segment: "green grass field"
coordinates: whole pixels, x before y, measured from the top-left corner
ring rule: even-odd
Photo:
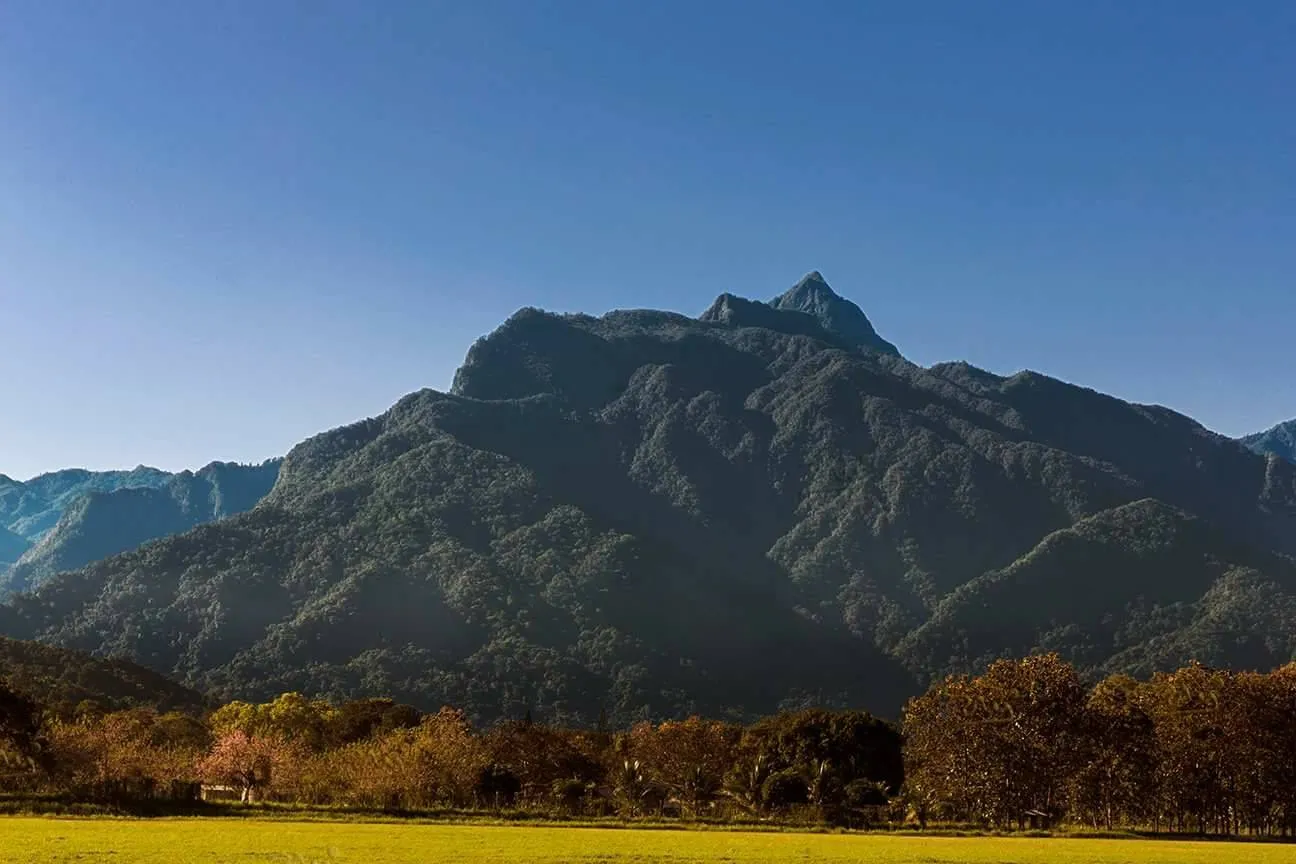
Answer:
[[[26,818],[0,818],[0,861],[39,864],[70,862],[117,862],[121,864],[184,864],[191,862],[356,862],[360,864],[409,864],[438,861],[472,863],[483,862],[678,862],[869,862],[873,864],[1154,864],[1223,864],[1296,862],[1296,847],[1277,844],[1047,838],[974,838],[494,826],[470,825],[390,824],[181,819],[146,820]]]

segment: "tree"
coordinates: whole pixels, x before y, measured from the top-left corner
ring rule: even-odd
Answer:
[[[42,766],[45,760],[45,750],[41,732],[41,720],[39,708],[33,701],[9,687],[5,679],[0,679],[0,763],[29,770]]]
[[[758,721],[747,732],[748,745],[766,754],[773,772],[791,771],[798,774],[806,788],[807,800],[817,808],[822,818],[832,822],[850,821],[853,817],[847,811],[864,807],[862,790],[869,789],[874,795],[879,787],[891,794],[898,793],[903,783],[904,767],[901,736],[895,727],[864,712],[809,709],[775,715]],[[846,792],[853,786],[857,794],[849,801]]]
[[[636,725],[629,734],[628,749],[631,757],[644,766],[649,776],[664,789],[691,815],[697,816],[712,802],[721,789],[726,772],[729,768],[741,733],[739,729],[716,721],[706,721],[695,716],[683,721],[668,721],[656,726],[647,722]]]
[[[196,779],[195,762],[205,750],[206,732],[200,727],[195,731],[178,719],[179,715],[159,715],[149,707],[99,714],[84,714],[72,720],[54,719],[47,724],[50,759],[55,778],[74,793],[84,797],[121,801],[189,793],[179,791],[191,787]]]
[[[241,801],[248,802],[264,797],[276,783],[284,784],[304,756],[302,746],[274,736],[253,736],[239,729],[232,729],[218,736],[209,752],[198,762],[197,771],[202,778],[212,784],[233,785],[241,790]]]
[[[1099,682],[1086,701],[1085,720],[1087,744],[1083,764],[1075,772],[1071,785],[1071,800],[1077,816],[1094,827],[1113,828],[1119,823],[1146,824],[1155,815],[1158,771],[1155,724],[1141,705],[1140,684],[1129,677],[1116,676]]]
[[[1250,694],[1251,715],[1247,730],[1243,734],[1252,742],[1243,763],[1253,767],[1246,786],[1259,790],[1251,793],[1252,828],[1289,836],[1296,833],[1296,663],[1290,663],[1266,675],[1241,675],[1242,690]]]
[[[343,703],[331,714],[332,721],[329,737],[330,746],[345,745],[396,730],[416,727],[422,718],[421,712],[411,706],[398,703],[388,698],[354,699]]]
[[[406,733],[412,747],[411,757],[416,770],[418,791],[425,800],[447,803],[456,806],[468,806],[473,802],[476,785],[482,770],[488,763],[486,750],[462,711],[444,707],[435,714],[425,717],[418,727]]]
[[[971,741],[965,730],[971,729],[978,719],[974,717],[975,700],[970,679],[965,676],[951,676],[936,684],[907,704],[904,714],[905,795],[916,819],[923,827],[930,818],[957,819],[968,818],[974,807],[981,778],[967,773],[971,762]]]
[[[801,772],[791,768],[787,768],[770,774],[763,785],[761,793],[764,806],[775,811],[782,811],[794,806],[808,803],[808,789],[806,781]]]
[[[169,712],[161,715],[154,715],[148,727],[148,740],[151,746],[164,749],[173,749],[189,751],[206,751],[212,743],[212,731],[197,719],[189,715],[178,712]]]
[[[241,731],[250,736],[271,737],[299,744],[312,751],[319,751],[329,744],[338,716],[338,711],[324,700],[312,700],[295,691],[281,695],[271,702],[258,704],[234,701],[213,712],[209,722],[214,733],[220,735],[232,731]]]
[[[511,721],[499,724],[486,733],[483,741],[489,762],[517,778],[519,785],[518,793],[523,801],[538,801],[553,796],[557,784],[566,781],[574,781],[584,786],[590,786],[602,779],[604,772],[599,744],[600,736],[547,726],[542,724]]]
[[[615,775],[614,794],[623,816],[630,817],[638,816],[652,809],[661,800],[660,789],[651,780],[646,773],[643,765],[639,760],[625,759],[618,766]]]
[[[744,735],[744,746],[740,746],[738,756],[726,777],[722,792],[744,810],[753,815],[759,815],[765,811],[765,785],[770,775],[770,765],[766,755],[752,747]]]
[[[1232,751],[1236,742],[1234,723],[1238,695],[1232,675],[1194,663],[1173,673],[1155,675],[1151,681],[1139,689],[1141,705],[1152,719],[1155,728],[1161,815],[1178,831],[1195,830],[1202,833],[1225,830],[1234,810],[1233,792],[1235,785],[1232,775],[1239,761]]]
[[[952,677],[909,703],[905,717],[907,771],[910,783],[909,798],[920,811],[920,821],[934,809],[958,818],[972,818],[997,825],[1023,824],[1026,812],[1041,812],[1055,816],[1065,811],[1071,776],[1083,759],[1085,739],[1084,715],[1085,691],[1074,669],[1053,654],[995,662],[978,678]]]
[[[414,755],[414,733],[406,728],[351,743],[316,757],[323,762],[313,767],[311,780],[316,787],[316,795],[327,800],[361,806],[393,809],[412,809],[427,806],[429,802],[422,785],[422,766]]]

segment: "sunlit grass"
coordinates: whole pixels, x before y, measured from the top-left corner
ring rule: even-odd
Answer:
[[[368,864],[421,864],[428,862],[636,862],[874,862],[881,864],[1169,864],[1296,863],[1296,846],[1248,843],[1042,838],[973,838],[542,827],[406,824],[372,824],[241,820],[168,819],[150,820],[23,818],[0,818],[0,860],[20,864],[115,861],[123,864],[185,864],[192,862],[364,862]]]

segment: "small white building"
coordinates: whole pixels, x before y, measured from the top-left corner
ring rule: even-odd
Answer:
[[[200,797],[202,801],[241,801],[246,800],[244,790],[240,787],[225,785],[202,784],[200,791]]]

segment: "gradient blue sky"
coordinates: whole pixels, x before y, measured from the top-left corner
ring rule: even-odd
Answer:
[[[3,0],[0,12],[0,471],[19,478],[62,466],[194,468],[212,459],[262,460],[315,432],[377,413],[419,386],[447,387],[469,344],[521,305],[594,312],[633,305],[700,313],[721,290],[768,298],[816,267],[915,362],[963,359],[1004,374],[1028,367],[1136,400],[1167,404],[1231,435],[1296,416],[1291,358],[1296,309],[1296,2],[652,2],[174,2]]]

